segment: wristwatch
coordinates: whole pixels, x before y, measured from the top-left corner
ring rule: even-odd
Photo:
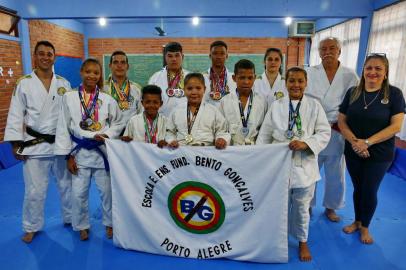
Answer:
[[[367,146],[370,147],[371,145],[368,139],[367,139],[364,141]]]

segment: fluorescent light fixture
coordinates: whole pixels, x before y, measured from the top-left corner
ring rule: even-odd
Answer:
[[[100,17],[102,18],[99,18],[99,23],[101,26],[105,26],[106,24],[106,19],[104,17]]]
[[[192,20],[192,24],[196,26],[199,24],[199,17],[193,17]]]
[[[285,25],[289,26],[292,22],[292,18],[290,17],[286,17],[285,20]]]

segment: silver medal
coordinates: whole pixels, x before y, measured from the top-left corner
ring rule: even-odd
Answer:
[[[288,139],[292,139],[294,137],[294,133],[293,130],[286,130],[285,135],[286,138]]]
[[[244,137],[248,135],[249,131],[249,128],[247,127],[242,127],[241,131],[244,136]]]
[[[380,101],[382,102],[380,103],[385,105],[389,103],[389,100],[386,98],[384,98]]]
[[[304,133],[303,130],[298,130],[296,133],[296,134],[300,139],[302,137]]]

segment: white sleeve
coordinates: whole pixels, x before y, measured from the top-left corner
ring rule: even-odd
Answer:
[[[227,145],[230,145],[231,137],[230,133],[227,130],[227,124],[225,119],[219,110],[216,109],[215,111],[214,136],[216,141],[219,137],[220,138],[224,139],[227,143]]]
[[[113,139],[118,138],[125,126],[125,124],[122,118],[122,114],[121,111],[118,106],[117,102],[112,98],[112,102],[109,102],[108,107],[110,127],[104,132],[110,139]]]
[[[174,122],[176,110],[174,110],[170,115],[167,122],[166,128],[165,141],[167,141],[169,143],[173,141],[177,140],[177,132],[176,127]]]
[[[17,85],[12,97],[9,109],[7,120],[7,124],[6,126],[4,140],[7,141],[24,141],[24,129],[23,131],[24,118],[26,111],[26,98],[22,90],[21,83]]]
[[[268,144],[272,143],[273,139],[272,135],[273,131],[272,118],[272,108],[270,108],[265,116],[264,120],[261,126],[256,142],[257,145],[264,144]]]
[[[331,128],[321,104],[318,102],[316,102],[316,120],[315,125],[314,134],[307,138],[303,140],[309,147],[312,152],[316,155],[318,155],[327,145],[330,139],[331,133]]]
[[[57,126],[56,133],[54,149],[54,155],[68,155],[72,148],[72,142],[69,130],[69,128],[71,121],[71,117],[67,103],[67,97],[65,94],[62,99],[62,105],[59,111]]]

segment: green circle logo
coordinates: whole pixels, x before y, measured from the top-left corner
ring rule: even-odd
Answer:
[[[168,197],[168,208],[171,216],[175,223],[181,228],[189,232],[197,234],[207,234],[216,231],[223,224],[225,217],[225,208],[223,200],[217,192],[210,186],[200,182],[192,181],[188,181],[177,185],[171,191]]]

